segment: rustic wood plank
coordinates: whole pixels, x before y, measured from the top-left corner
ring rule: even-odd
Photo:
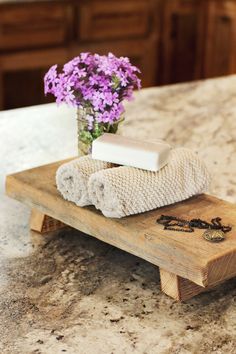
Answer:
[[[205,288],[200,286],[190,281],[175,274],[169,272],[163,269],[160,269],[160,273],[161,289],[164,293],[178,301],[184,301],[189,299],[201,293],[207,289]]]
[[[141,214],[120,219],[107,219],[98,211],[94,207],[80,208],[74,204],[64,200],[57,191],[55,183],[55,171],[63,161],[48,165],[21,172],[7,177],[7,194],[12,197],[36,209],[81,231],[142,258],[169,272],[191,281],[203,287],[213,286],[236,275],[236,206],[209,195],[200,195],[180,203]],[[156,219],[162,214],[169,214],[187,219],[196,218],[210,219],[217,216],[222,216],[224,224],[230,224],[233,228],[223,243],[211,244],[202,238],[203,230],[196,230],[193,234],[162,230],[162,226],[156,224]]]
[[[31,230],[36,231],[43,234],[46,233],[58,230],[59,229],[66,227],[66,225],[62,222],[42,213],[35,209],[32,209],[31,213],[30,224],[30,228]]]

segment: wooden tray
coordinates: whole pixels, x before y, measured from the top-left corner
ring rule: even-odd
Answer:
[[[161,286],[163,292],[178,300],[185,300],[236,275],[236,206],[232,204],[208,195],[201,195],[180,203],[141,214],[120,219],[112,219],[106,218],[93,207],[81,208],[70,202],[64,200],[57,191],[55,183],[55,173],[57,169],[64,161],[58,162],[7,176],[6,187],[7,195],[26,204],[32,208],[31,228],[40,232],[51,231],[63,226],[68,225],[148,261],[160,267]],[[162,214],[172,215],[187,219],[196,218],[202,218],[209,221],[214,217],[218,216],[222,217],[224,224],[230,224],[233,228],[231,232],[227,234],[226,240],[220,243],[210,243],[202,238],[203,230],[197,230],[193,233],[188,233],[163,230],[162,226],[156,224],[156,219]]]

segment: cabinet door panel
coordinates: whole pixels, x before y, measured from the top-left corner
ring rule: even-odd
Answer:
[[[208,10],[207,33],[206,40],[204,73],[205,77],[211,77],[229,74],[236,72],[236,2],[231,0],[225,1],[210,0],[208,4]]]
[[[126,38],[131,36],[136,37],[145,37],[149,32],[151,23],[150,20],[150,1],[144,0],[122,0],[118,1],[98,0],[92,0],[81,5],[79,9],[79,21],[77,28],[78,37],[82,40],[100,40]]]
[[[45,103],[51,102],[55,101],[51,95],[45,97],[44,93],[44,89],[43,78],[47,68],[42,69],[18,71],[10,72],[5,73],[3,77],[4,81],[4,97],[5,95],[4,104],[4,109],[11,109],[20,107],[29,106]]]
[[[28,4],[22,4],[18,6],[14,4],[2,7],[0,13],[0,50],[11,50],[33,48],[44,46],[59,45],[65,43],[69,36],[71,23],[71,18],[72,14],[69,4],[49,3],[30,3]]]
[[[164,12],[162,28],[162,51],[161,60],[163,69],[162,74],[162,83],[166,84],[184,81],[189,81],[201,77],[202,63],[202,40],[204,28],[204,11],[201,0],[166,0],[163,5],[163,12]]]

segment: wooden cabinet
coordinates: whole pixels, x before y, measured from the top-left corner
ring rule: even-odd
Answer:
[[[141,78],[143,87],[173,83],[236,73],[236,0],[33,0],[11,0],[1,0],[0,5],[0,109],[4,109],[48,102],[49,98],[45,98],[43,92],[43,77],[48,68],[55,63],[61,65],[83,51],[96,52],[100,54],[111,52],[119,56],[128,56],[142,71]]]
[[[233,73],[236,73],[236,1],[232,0],[221,1],[219,0],[209,0],[208,5],[208,11],[206,25],[206,36],[204,66],[204,77],[211,77]]]
[[[19,5],[14,3],[10,6],[2,6],[0,10],[0,51],[9,50],[35,48],[60,45],[64,44],[70,39],[72,30],[72,10],[68,3],[55,3],[28,3]]]
[[[157,20],[159,0],[70,0],[25,1],[21,0],[17,3],[0,3],[0,109],[15,108],[21,106],[48,102],[43,93],[43,77],[48,68],[55,63],[61,65],[84,50],[88,51],[106,54],[110,51],[119,56],[129,56],[132,62],[140,67],[142,72],[141,77],[143,86],[155,85],[158,62],[157,58],[159,33],[159,24]]]
[[[151,20],[153,16],[150,5],[147,7],[147,0],[128,0],[112,1],[108,2],[107,0],[93,0],[88,2],[84,2],[79,9],[79,16],[78,37],[83,40],[95,40],[118,39],[130,37],[130,38],[147,37],[151,30]]]
[[[163,69],[161,72],[161,84],[174,83],[182,81],[190,81],[200,77],[202,69],[200,59],[202,56],[203,47],[202,45],[204,29],[204,11],[201,0],[166,0],[163,5],[163,17],[161,43],[162,43],[161,60]]]
[[[159,83],[164,84],[213,77],[223,75],[236,73],[236,0],[165,0],[163,3],[163,16],[161,36],[161,57],[160,78]]]

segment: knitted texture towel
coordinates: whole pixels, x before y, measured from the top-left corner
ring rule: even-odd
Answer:
[[[112,167],[113,165],[109,163],[92,159],[90,155],[88,156],[84,156],[76,159],[64,164],[59,167],[56,173],[56,180],[57,188],[65,199],[73,202],[79,206],[84,206],[92,204],[89,199],[87,185],[90,175],[100,170]]]
[[[184,200],[196,194],[199,194],[207,190],[210,181],[210,177],[205,165],[192,151],[184,148],[177,148],[171,151],[168,164],[157,172],[153,172],[135,168],[123,166],[111,169],[104,170],[94,173],[90,178],[88,184],[89,195],[90,199],[97,209],[100,209],[106,217],[114,217],[118,218],[151,210],[160,207]]]

